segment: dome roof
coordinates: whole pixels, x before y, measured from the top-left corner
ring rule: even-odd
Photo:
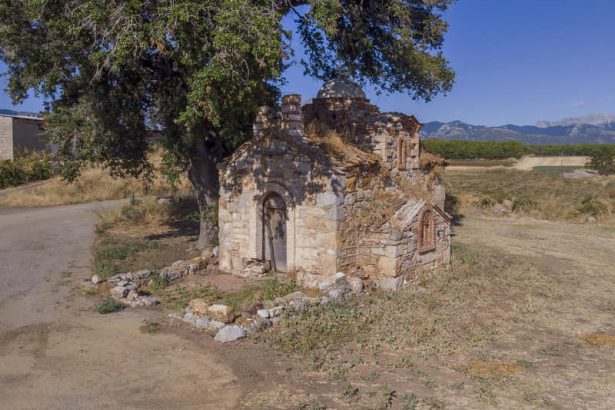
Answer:
[[[324,83],[317,94],[317,98],[358,98],[365,99],[366,95],[359,85],[347,79],[341,78],[335,78]]]

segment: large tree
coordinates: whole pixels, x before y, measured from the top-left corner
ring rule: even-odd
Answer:
[[[215,241],[215,230],[206,211],[218,198],[217,162],[251,134],[251,124],[260,106],[276,106],[286,63],[292,52],[289,33],[282,28],[281,19],[289,13],[296,17],[299,36],[306,49],[305,74],[325,80],[331,78],[343,67],[345,74],[362,83],[369,83],[387,92],[403,92],[415,99],[427,100],[452,88],[453,74],[440,50],[447,25],[441,16],[454,0],[124,0],[1,0],[0,5],[0,57],[7,65],[9,91],[15,103],[22,101],[32,90],[46,102],[48,132],[53,142],[57,143],[67,179],[75,177],[84,164],[93,162],[107,166],[117,175],[146,176],[152,169],[147,156],[147,137],[153,132],[159,134],[169,160],[184,168],[196,190],[201,214],[200,248],[209,248]]]

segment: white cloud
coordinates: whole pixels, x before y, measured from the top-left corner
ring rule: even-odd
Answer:
[[[571,103],[569,107],[572,108],[580,108],[586,105],[584,101],[576,101],[578,102]]]

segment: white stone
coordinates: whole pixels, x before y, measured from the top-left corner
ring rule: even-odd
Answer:
[[[194,324],[195,324],[196,327],[199,328],[205,329],[209,327],[210,322],[208,319],[204,318],[197,318]]]
[[[91,279],[91,281],[93,284],[97,284],[101,282],[102,282],[102,281],[98,275],[93,275]]]
[[[258,310],[257,311],[257,315],[262,318],[264,319],[268,319],[270,317],[269,310],[265,309],[260,309]]]
[[[270,317],[274,317],[278,316],[283,313],[284,307],[285,306],[277,306],[270,309],[269,308],[269,313]]]
[[[246,333],[244,329],[236,325],[226,325],[218,331],[214,339],[218,342],[222,343],[226,343],[235,341],[245,337]]]
[[[157,304],[160,302],[153,296],[148,296],[143,296],[139,298],[145,307],[146,306],[152,306]]]
[[[307,303],[301,300],[292,300],[291,302],[290,300],[289,306],[295,309],[296,310],[300,310],[304,308],[305,308],[306,304]]]
[[[333,287],[334,285],[334,281],[330,279],[326,279],[319,282],[318,287],[321,291],[327,291]]]
[[[333,279],[336,285],[340,285],[345,284],[347,283],[346,276],[343,272],[338,272],[334,275]]]
[[[111,297],[117,300],[125,298],[129,291],[129,290],[125,288],[122,286],[116,286],[110,290],[110,293]]]
[[[379,280],[379,284],[380,288],[386,291],[396,291],[401,289],[403,285],[404,279],[403,281],[403,276],[398,276],[400,277],[386,277],[382,278]]]
[[[183,319],[186,321],[193,321],[194,317],[195,317],[194,314],[190,311],[188,311],[184,314]]]
[[[331,302],[333,302],[337,303],[342,301],[344,294],[343,290],[341,289],[335,288],[337,289],[333,289],[328,292],[328,296]]]
[[[362,280],[360,278],[356,277],[347,277],[347,280],[350,288],[353,295],[357,295],[361,293],[364,285]]]
[[[216,320],[210,320],[209,323],[207,330],[217,331],[227,325],[223,322]]]
[[[215,304],[210,306],[207,310],[207,316],[216,320],[226,323],[232,322],[235,317],[232,307],[226,305],[220,304]]]
[[[219,252],[220,250],[219,246],[217,246],[213,248],[212,252],[214,257],[218,257],[219,256]]]

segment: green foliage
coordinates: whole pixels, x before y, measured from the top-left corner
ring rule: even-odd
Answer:
[[[168,280],[165,278],[159,275],[153,275],[150,280],[149,286],[148,286],[151,291],[153,292],[157,292],[163,290],[168,284]]]
[[[307,354],[315,349],[335,346],[351,340],[360,333],[365,324],[362,314],[353,303],[329,304],[296,311],[292,309],[286,310],[275,331],[263,335],[287,351],[298,353]]]
[[[14,102],[23,101],[30,89],[44,98],[50,109],[46,122],[50,139],[58,145],[63,160],[65,178],[71,179],[78,175],[80,167],[90,161],[107,165],[116,174],[149,175],[152,166],[147,162],[148,136],[156,136],[167,149],[174,164],[164,161],[168,169],[205,163],[210,170],[214,161],[251,135],[252,122],[260,105],[276,106],[286,60],[292,54],[290,34],[282,28],[281,19],[290,12],[297,18],[302,43],[307,48],[306,73],[325,80],[339,73],[339,67],[344,67],[346,75],[388,91],[409,93],[413,98],[428,100],[438,93],[450,91],[453,83],[453,73],[441,52],[447,25],[442,16],[453,0],[434,0],[427,2],[388,0],[373,2],[306,0],[302,1],[166,0],[121,1],[71,0],[56,2],[28,1],[0,3],[2,27],[0,59],[7,65],[9,90]],[[297,11],[298,5],[309,5],[308,11]]]
[[[123,309],[123,305],[111,297],[109,296],[102,300],[96,307],[98,313],[102,314],[106,314],[113,313],[119,311]]]
[[[297,289],[297,284],[295,278],[289,281],[281,280],[275,277],[274,278],[268,279],[263,286],[261,296],[263,300],[273,300],[278,297],[284,296],[293,292]]]
[[[218,301],[222,298],[222,292],[215,286],[208,286],[191,288],[178,287],[175,292],[174,298],[175,306],[178,311],[182,311],[187,307],[190,300],[199,298],[211,303]]]
[[[405,410],[416,410],[418,404],[418,400],[415,394],[413,393],[409,393],[401,396],[401,408]]]
[[[524,155],[531,153],[531,147],[515,141],[461,141],[451,140],[423,139],[422,143],[425,149],[430,152],[449,160],[470,159],[482,159],[499,160],[511,158],[519,158]]]
[[[615,173],[615,150],[605,150],[593,153],[590,159],[586,165],[587,168],[593,169],[597,170],[600,174],[605,175],[609,175]]]
[[[570,144],[532,145],[514,141],[466,141],[431,139],[423,139],[422,144],[427,151],[449,160],[470,160],[474,159],[497,160],[502,160],[510,158],[519,158],[524,155],[549,156],[590,156],[615,158],[615,144]]]
[[[607,205],[596,195],[587,195],[582,199],[580,204],[578,208],[581,213],[589,215],[597,216],[606,213],[608,209]]]
[[[157,241],[145,241],[143,242],[132,242],[120,244],[115,244],[106,242],[102,244],[96,253],[94,258],[94,262],[96,273],[104,279],[108,278],[120,272],[119,271],[119,263],[133,258],[138,252],[149,249],[160,249],[163,245]]]
[[[43,154],[31,154],[31,155],[17,158],[13,160],[0,160],[0,190],[8,187],[21,185],[29,182],[48,179],[53,175],[53,169],[49,157]]]

